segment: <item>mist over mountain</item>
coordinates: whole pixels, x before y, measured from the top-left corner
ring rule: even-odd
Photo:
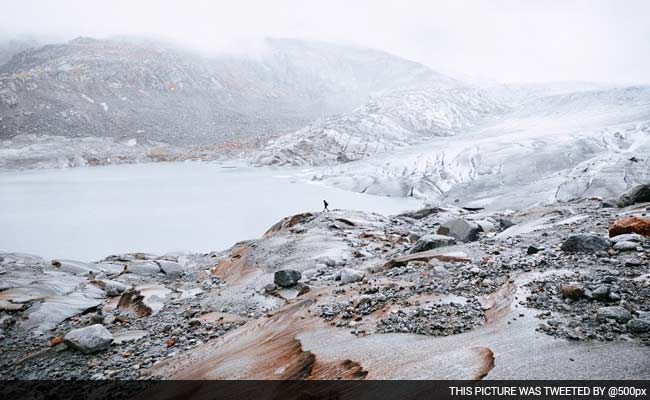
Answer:
[[[572,199],[593,195],[609,196],[648,179],[649,162],[646,154],[650,144],[650,89],[645,86],[627,87],[585,82],[555,82],[542,84],[472,85],[435,72],[429,67],[377,50],[317,42],[269,38],[258,54],[205,54],[156,40],[123,37],[103,40],[81,37],[65,43],[28,48],[26,41],[3,46],[16,53],[0,67],[0,137],[6,141],[0,153],[3,168],[57,167],[131,162],[231,158],[246,148],[246,158],[259,165],[328,166],[315,172],[313,179],[351,191],[394,196],[415,196],[436,202],[471,196],[476,204],[503,207]],[[213,146],[196,154],[195,146]]]
[[[28,36],[19,36],[8,38],[4,38],[0,35],[0,66],[1,66],[10,60],[14,55],[23,51],[27,49],[39,46],[40,43],[38,39]]]
[[[76,137],[90,136],[145,139],[177,144],[212,144],[254,135],[274,134],[296,130],[319,117],[344,112],[364,104],[370,95],[397,87],[407,87],[426,83],[440,87],[454,86],[458,83],[423,66],[380,51],[297,40],[268,39],[265,54],[255,57],[224,55],[210,57],[160,42],[132,40],[98,40],[90,38],[78,38],[66,43],[48,45],[19,52],[0,67],[0,114],[2,131],[0,137],[7,138],[20,134],[43,134]]]

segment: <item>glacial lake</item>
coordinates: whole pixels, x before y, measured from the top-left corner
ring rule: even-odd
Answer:
[[[306,211],[321,211],[323,198],[328,201],[331,209],[354,209],[390,215],[422,206],[422,201],[410,198],[393,198],[355,193],[310,182],[310,169],[278,168],[257,168],[241,165],[199,162],[180,163],[158,163],[63,169],[7,172],[0,173],[0,252],[25,252],[45,257],[94,261],[112,254],[131,252],[162,254],[173,252],[206,252],[226,249],[239,241],[257,238],[283,217]]]

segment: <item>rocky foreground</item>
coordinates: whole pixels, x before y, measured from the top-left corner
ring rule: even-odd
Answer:
[[[260,239],[238,243],[227,251],[204,254],[116,254],[94,263],[46,259],[24,254],[0,254],[0,369],[3,379],[72,378],[111,379],[391,379],[573,378],[650,379],[650,186],[640,186],[614,201],[595,198],[514,212],[494,212],[456,207],[430,208],[391,217],[356,211],[339,210],[295,215],[278,222]]]

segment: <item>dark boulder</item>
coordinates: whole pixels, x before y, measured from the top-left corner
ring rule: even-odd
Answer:
[[[274,283],[281,287],[291,287],[297,284],[301,277],[301,272],[296,270],[281,270],[274,273]]]
[[[561,248],[564,252],[573,253],[596,253],[602,251],[609,251],[611,243],[608,239],[597,235],[589,234],[578,234],[569,237],[561,246]]]
[[[628,190],[619,196],[617,203],[618,207],[624,207],[632,205],[637,203],[650,202],[650,184],[643,184],[634,187]]]
[[[623,307],[619,306],[613,306],[609,307],[602,307],[597,310],[597,321],[605,322],[609,320],[613,320],[620,323],[627,323],[632,317],[631,313]]]
[[[537,246],[529,245],[527,249],[527,253],[528,255],[532,255],[537,253],[543,250],[543,248],[535,247]]]
[[[448,236],[440,235],[425,235],[417,240],[416,244],[411,248],[410,253],[416,253],[450,245],[456,244],[456,239],[452,237]]]
[[[439,235],[450,236],[462,242],[468,242],[477,240],[479,233],[481,230],[477,224],[469,222],[459,218],[447,221],[440,226],[437,232]]]
[[[632,332],[637,333],[641,333],[650,332],[650,318],[634,318],[627,322],[627,329]]]

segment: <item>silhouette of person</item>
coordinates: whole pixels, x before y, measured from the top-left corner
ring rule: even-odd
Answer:
[[[323,200],[324,206],[324,210],[322,211],[329,211],[328,205],[329,205],[327,201],[325,200]]]

